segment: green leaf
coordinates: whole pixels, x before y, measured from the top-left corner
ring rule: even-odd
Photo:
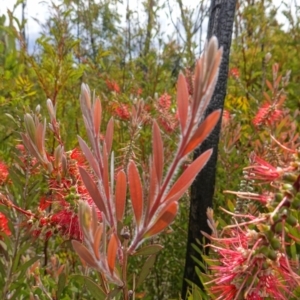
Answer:
[[[134,256],[143,255],[151,255],[156,254],[163,249],[163,246],[158,244],[153,244],[144,247],[138,250],[134,253]]]
[[[35,256],[37,257],[34,257],[27,261],[23,264],[20,265],[19,268],[17,268],[16,272],[20,272],[19,276],[18,277],[19,280],[24,280],[24,278],[23,278],[28,268],[38,260],[41,258],[39,256]]]
[[[136,287],[137,288],[142,284],[150,272],[154,264],[156,259],[156,255],[152,255],[148,257],[143,266],[137,280]]]
[[[59,276],[57,291],[57,299],[59,300],[63,291],[64,288],[66,284],[66,276],[64,272],[62,272]]]
[[[85,283],[86,287],[93,297],[98,300],[106,300],[107,295],[106,294],[99,285],[98,285],[88,277],[83,275],[76,274],[70,276],[71,279],[75,279],[76,281],[80,281]]]

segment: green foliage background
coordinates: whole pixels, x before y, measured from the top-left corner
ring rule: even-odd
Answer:
[[[35,43],[34,51],[29,51],[25,42],[28,38],[25,33],[26,20],[17,20],[14,11],[0,17],[0,159],[12,165],[16,145],[20,140],[19,132],[23,125],[23,114],[34,109],[40,103],[42,113],[46,115],[46,99],[50,98],[57,107],[57,116],[61,123],[61,132],[67,150],[77,146],[77,134],[84,135],[78,98],[81,83],[86,82],[102,99],[106,122],[110,116],[110,104],[115,102],[131,104],[139,87],[146,103],[151,103],[156,96],[167,92],[172,96],[175,112],[176,79],[180,71],[193,66],[199,51],[199,35],[204,40],[206,34],[198,20],[191,21],[197,12],[182,6],[182,1],[173,0],[171,4],[181,7],[181,30],[176,29],[164,39],[158,17],[168,9],[165,1],[142,1],[146,21],[142,22],[133,8],[126,10],[126,24],[122,23],[117,8],[118,1],[102,1],[65,0],[56,5],[49,3],[49,15],[46,20],[40,21],[42,32]],[[265,79],[271,78],[271,64],[279,62],[281,70],[291,70],[291,84],[287,87],[288,99],[286,104],[291,110],[299,109],[299,60],[300,16],[298,6],[294,13],[286,3],[281,5],[285,26],[278,21],[278,7],[270,0],[238,1],[232,46],[230,67],[239,70],[239,80],[230,75],[225,108],[235,115],[236,124],[241,125],[241,134],[229,152],[226,146],[228,141],[223,137],[220,143],[218,171],[215,200],[215,212],[217,216],[225,218],[218,208],[230,204],[222,191],[228,189],[239,190],[242,168],[247,165],[249,152],[248,139],[253,133],[251,121],[259,105],[264,103]],[[0,287],[4,287],[2,299],[12,295],[11,299],[29,299],[30,295],[36,294],[41,299],[79,299],[91,299],[86,289],[70,274],[83,272],[77,257],[72,251],[68,242],[53,237],[49,242],[39,241],[37,250],[31,247],[25,230],[12,224],[21,224],[24,220],[21,216],[0,206],[0,210],[10,216],[13,235],[0,243],[9,257],[0,254]],[[145,292],[145,299],[178,299],[181,287],[185,255],[185,246],[189,207],[187,195],[182,201],[180,212],[169,233],[163,234],[159,239],[165,248],[158,257],[156,265],[140,292]],[[38,198],[43,192],[43,186],[39,180],[32,182],[17,169],[12,168],[13,187],[10,192],[21,207],[27,208],[38,203]],[[134,140],[136,149],[144,149],[136,153],[142,162],[151,147],[149,139],[150,128],[143,128],[138,139]],[[119,129],[114,145],[116,150],[127,144],[131,138],[123,121],[116,124]],[[43,281],[39,287],[34,284],[34,276],[25,270],[37,260],[43,261],[38,270]],[[202,19],[207,18],[209,1],[199,1],[198,8]],[[120,93],[112,92],[106,84],[107,80],[116,82],[120,88]],[[57,276],[44,270],[58,268],[63,263],[66,268]],[[132,262],[132,273],[138,274],[140,261]],[[54,149],[55,143],[50,138],[47,148]],[[170,139],[170,147],[175,144],[176,132]],[[265,57],[268,52],[273,55],[267,64]],[[52,256],[57,260],[56,264],[50,261]],[[23,5],[21,0],[17,5]]]

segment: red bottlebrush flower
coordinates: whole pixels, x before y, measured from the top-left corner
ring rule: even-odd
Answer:
[[[166,132],[171,133],[174,131],[175,127],[175,123],[171,122],[170,120],[165,117],[160,116],[158,119],[158,123],[163,127]]]
[[[273,105],[268,103],[264,103],[259,109],[257,113],[252,122],[253,122],[254,126],[257,127],[263,125],[272,125],[279,120],[283,115],[283,111],[277,108],[277,105],[273,104]]]
[[[54,214],[51,218],[51,222],[52,224],[57,226],[58,224],[59,231],[63,234],[61,235],[67,236],[71,239],[81,240],[82,239],[82,235],[79,223],[78,215],[73,212],[66,209]]]
[[[8,220],[6,216],[2,213],[0,211],[0,232],[4,232],[4,233],[9,236],[10,234],[11,236],[11,232],[8,226]]]
[[[120,104],[119,106],[115,108],[114,113],[117,116],[121,119],[124,120],[129,120],[130,118],[130,114],[128,108],[129,107],[125,104]]]
[[[111,80],[106,80],[106,84],[109,90],[114,91],[112,92],[120,93],[120,88],[119,86],[115,81]]]
[[[278,251],[270,250],[265,245],[265,240],[260,233],[253,230],[246,229],[246,231],[241,230],[241,228],[233,228],[225,232],[226,236],[221,238],[211,237],[212,243],[210,246],[218,256],[217,260],[219,264],[210,266],[212,272],[210,276],[212,280],[206,283],[210,292],[216,296],[219,300],[227,299],[228,300],[241,298],[250,300],[259,299],[290,299],[293,288],[295,288],[297,284],[289,270],[284,264],[285,262],[284,255]],[[270,251],[275,252],[275,257],[269,260]]]
[[[160,108],[167,110],[170,108],[171,104],[171,96],[166,93],[164,93],[158,100],[158,104]]]
[[[0,186],[4,184],[8,176],[8,169],[5,163],[4,163],[0,161]]]
[[[227,285],[216,285],[212,287],[211,287],[210,291],[215,295],[219,295],[218,300],[230,300],[234,299],[234,298],[237,293],[237,289],[235,285],[233,284],[229,284]]]
[[[261,158],[255,155],[253,159],[254,165],[244,168],[244,170],[251,170],[246,174],[247,179],[250,179],[261,180],[265,182],[271,182],[281,177],[286,170],[287,172],[287,169],[277,168],[273,166]]]
[[[236,79],[240,77],[239,69],[236,67],[234,67],[230,69],[229,74],[231,76],[235,78]]]
[[[229,123],[231,119],[231,115],[230,115],[229,111],[228,111],[225,109],[224,108],[222,115],[222,127],[226,127]]]

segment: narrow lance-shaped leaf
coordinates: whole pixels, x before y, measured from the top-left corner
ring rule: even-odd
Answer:
[[[148,207],[150,208],[151,207],[156,195],[157,195],[158,190],[159,186],[157,179],[155,165],[150,163],[149,165],[150,171],[150,179],[149,196],[149,203]],[[150,157],[150,161],[151,163],[151,159]]]
[[[95,204],[96,204],[100,211],[107,215],[106,207],[103,201],[103,199],[99,191],[97,186],[93,180],[90,176],[85,169],[79,166],[79,172],[84,184],[93,200]]]
[[[159,244],[150,244],[152,245],[148,245],[138,250],[133,254],[134,256],[145,255],[149,255],[156,254],[163,249],[163,246]]]
[[[177,84],[177,103],[178,115],[181,128],[181,132],[183,133],[186,126],[186,125],[188,114],[189,97],[187,85],[185,77],[181,72],[179,76]]]
[[[206,151],[195,160],[189,166],[181,175],[174,184],[167,195],[164,201],[168,201],[171,202],[176,201],[182,196],[192,183],[194,179],[201,170],[205,165],[209,159],[211,155],[213,150],[211,149],[210,149]]]
[[[130,161],[128,166],[128,170],[127,175],[128,173],[129,188],[132,205],[137,225],[140,225],[142,217],[143,209],[143,198],[142,187],[140,178],[138,170],[134,162]]]
[[[145,231],[144,238],[148,238],[157,234],[164,230],[164,229],[172,223],[177,213],[178,209],[178,203],[179,202],[175,201],[168,205],[161,211],[157,217],[156,216],[157,220],[146,232]]]
[[[36,127],[33,119],[31,115],[27,113],[26,113],[24,117],[24,122],[26,130],[27,133],[34,145],[36,145]]]
[[[113,118],[111,118],[108,123],[107,126],[105,138],[105,142],[108,155],[110,154],[112,147],[113,137],[114,123]]]
[[[96,136],[98,136],[100,131],[101,120],[102,112],[101,102],[99,98],[97,98],[94,103],[93,105],[93,109],[94,129]]]
[[[102,180],[104,188],[107,201],[109,201],[110,194],[109,187],[109,163],[108,154],[105,142],[104,141],[103,152],[103,175]]]
[[[137,288],[142,284],[150,272],[154,264],[156,259],[156,255],[152,255],[148,257],[142,268],[137,280],[136,287]]]
[[[160,130],[155,120],[153,123],[153,160],[155,167],[156,172],[159,185],[160,184],[161,184],[163,173],[163,167],[164,159],[163,154],[164,156],[163,149],[163,144],[161,136]]]
[[[93,248],[95,256],[97,260],[100,260],[100,244],[103,232],[103,223],[100,223],[94,235],[94,241]]]
[[[212,131],[216,125],[219,119],[221,114],[221,110],[217,110],[213,112],[199,125],[199,126],[197,130],[195,132],[193,136],[184,150],[183,155],[184,156],[188,154],[192,151],[205,140]]]
[[[113,233],[110,240],[108,244],[107,255],[107,261],[110,272],[113,273],[114,271],[116,259],[116,257],[118,246],[118,241],[117,237],[115,233]]]
[[[44,159],[45,159],[44,154],[44,145],[45,133],[45,129],[42,123],[39,123],[36,128],[36,146],[38,151],[43,158]]]
[[[116,181],[115,196],[115,205],[116,215],[117,221],[118,221],[122,222],[124,214],[125,209],[126,195],[127,188],[126,175],[124,171],[122,170],[118,172]]]
[[[83,261],[84,261],[90,266],[96,268],[97,266],[96,262],[95,262],[93,257],[86,247],[82,244],[79,242],[75,240],[72,240],[72,245],[74,249]]]
[[[84,140],[79,136],[76,137],[78,137],[78,141],[81,149],[84,155],[89,163],[90,166],[93,170],[99,179],[102,179],[101,170],[100,172],[99,166],[93,154],[89,148]]]

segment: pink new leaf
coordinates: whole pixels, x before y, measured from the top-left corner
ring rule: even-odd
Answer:
[[[213,150],[211,149],[210,149],[206,151],[190,164],[188,168],[184,171],[171,188],[164,200],[164,202],[168,201],[169,202],[178,201],[180,198],[186,191],[190,186],[197,175],[202,169],[205,165],[209,159],[211,155]]]
[[[104,141],[103,152],[103,156],[102,154],[103,160],[103,172],[102,181],[104,188],[106,196],[106,198],[109,202],[110,193],[109,184],[109,161],[107,149],[106,144]]]
[[[93,111],[94,117],[93,115],[94,123],[94,129],[96,136],[98,136],[100,131],[101,119],[102,111],[101,102],[99,98],[97,98],[94,103],[93,106]]]
[[[177,213],[178,209],[178,202],[174,201],[168,205],[161,211],[157,217],[157,221],[148,229],[144,235],[145,238],[148,238],[157,234],[164,230],[164,229],[172,223]]]
[[[102,212],[107,216],[106,208],[101,195],[99,191],[97,186],[93,180],[90,176],[85,169],[79,166],[79,169],[80,175],[87,190],[92,198],[94,202],[101,212]]]
[[[99,168],[98,164],[93,154],[89,148],[84,140],[79,136],[77,136],[78,138],[79,144],[82,151],[85,157],[89,163],[90,166],[93,170],[99,179],[103,178],[102,177]]]
[[[95,268],[97,267],[97,263],[95,261],[93,257],[89,251],[84,245],[79,242],[75,240],[72,240],[72,245],[74,249],[75,250],[82,260],[90,266]]]
[[[163,152],[163,144],[159,127],[156,122],[155,120],[153,123],[153,151],[153,160],[155,167],[157,178],[158,183],[161,184],[162,177],[163,173],[163,165],[164,161]]]
[[[118,246],[118,239],[115,233],[113,233],[108,244],[107,255],[107,261],[109,269],[111,273],[112,274],[113,274],[115,266],[116,257]]]
[[[125,172],[122,170],[118,172],[116,181],[115,198],[115,208],[117,221],[120,221],[120,223],[123,219],[125,207],[126,197],[127,185]]]
[[[134,162],[130,160],[128,167],[128,173],[127,171],[128,178],[130,195],[133,209],[137,225],[140,225],[142,217],[143,209],[143,197],[142,186],[140,176],[137,168]]]
[[[186,124],[188,115],[188,111],[189,97],[187,85],[186,80],[183,74],[181,73],[180,72],[177,84],[177,99],[178,115],[181,127],[181,131],[183,134]]]
[[[215,127],[219,119],[221,114],[221,110],[219,109],[220,110],[216,110],[213,112],[201,123],[191,139],[187,145],[184,151],[183,155],[187,155],[188,154],[192,151],[205,140]]]
[[[111,118],[108,123],[107,125],[105,139],[106,147],[108,156],[110,154],[112,147],[113,138],[114,122],[113,118]]]

